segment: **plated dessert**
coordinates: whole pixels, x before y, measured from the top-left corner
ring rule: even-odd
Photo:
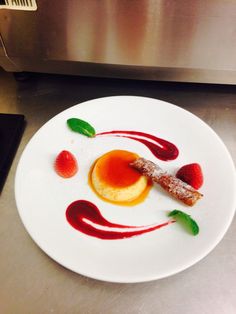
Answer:
[[[151,186],[150,182],[147,178],[130,166],[139,156],[135,153],[123,150],[114,150],[109,152],[108,152],[99,158],[92,167],[90,181],[92,187],[97,194],[104,199],[111,202],[126,205],[133,205],[138,203],[142,201],[148,193]]]
[[[203,177],[201,166],[196,163],[185,165],[179,169],[176,175],[170,174],[163,170],[155,163],[140,156],[134,152],[117,149],[108,152],[99,157],[93,164],[88,174],[88,179],[89,185],[96,195],[105,201],[120,205],[128,206],[132,206],[144,201],[153,184],[158,184],[166,191],[169,197],[173,197],[188,206],[192,206],[204,196],[196,190],[203,185]],[[120,239],[127,238],[156,230],[178,221],[185,225],[190,232],[194,235],[199,234],[199,228],[196,222],[187,214],[179,210],[174,210],[170,211],[168,216],[173,218],[161,223],[156,223],[146,226],[131,226],[123,225],[108,221],[97,207],[97,206],[88,200],[76,200],[67,207],[66,214],[67,221],[73,228],[88,235],[103,239]],[[122,137],[141,142],[151,151],[156,158],[165,161],[176,159],[179,153],[178,148],[173,144],[168,141],[147,133],[136,131],[120,131],[101,132],[98,136],[112,135]],[[54,168],[58,175],[65,178],[71,178],[78,172],[78,164],[76,158],[71,152],[64,150],[58,154],[55,161]],[[88,122],[77,118],[71,118],[67,120],[68,127],[73,131],[89,137],[96,137],[96,131]]]
[[[219,137],[201,120],[189,112],[171,104],[155,99],[130,96],[118,96],[96,99],[71,107],[54,117],[38,130],[26,147],[20,159],[17,169],[15,185],[15,194],[18,211],[27,231],[42,250],[61,265],[80,274],[97,279],[115,282],[140,282],[163,278],[174,274],[191,266],[207,255],[223,237],[231,222],[235,211],[235,169],[229,153]],[[147,194],[140,201],[140,195],[124,204],[106,198],[95,190],[91,180],[92,171],[96,163],[105,155],[118,150],[126,151],[140,158],[152,162],[167,174],[184,181],[200,194],[204,194],[191,206],[185,204],[140,170],[133,167],[133,160],[129,165],[140,177],[144,177],[149,183]],[[66,123],[73,117],[73,126],[85,134],[74,132]],[[90,123],[97,128],[87,129],[88,123],[78,124],[77,118]],[[56,162],[57,156],[64,151],[61,158]]]

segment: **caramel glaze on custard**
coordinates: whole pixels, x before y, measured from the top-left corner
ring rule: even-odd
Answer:
[[[93,165],[89,174],[89,184],[98,196],[104,200],[121,205],[135,205],[143,201],[146,197],[152,185],[151,181],[142,175],[129,164],[140,157],[137,154],[123,150],[113,150],[98,158]]]

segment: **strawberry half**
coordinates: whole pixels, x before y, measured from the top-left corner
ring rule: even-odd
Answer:
[[[69,178],[73,176],[77,173],[78,169],[78,165],[76,159],[73,154],[68,151],[64,150],[60,152],[56,158],[54,165],[54,168],[58,175],[59,175],[64,178]]]
[[[188,164],[183,166],[177,171],[176,176],[176,177],[190,185],[197,190],[198,189],[203,185],[203,180],[204,182],[201,166],[197,163],[191,163],[193,164]]]

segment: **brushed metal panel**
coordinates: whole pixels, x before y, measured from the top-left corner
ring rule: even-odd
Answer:
[[[183,69],[203,71],[206,75],[206,70],[217,71],[236,71],[236,1],[230,0],[95,0],[65,0],[57,1],[37,0],[38,10],[34,12],[30,12],[7,10],[0,10],[0,32],[9,57],[24,70],[31,63],[33,71],[35,62],[39,64],[45,61],[58,61],[57,68],[60,72],[60,62],[80,62],[106,64],[124,66],[146,67],[146,71],[152,73],[154,69],[178,69],[178,73]],[[204,75],[202,81],[207,80]]]
[[[0,33],[0,67],[2,66],[5,70],[10,71],[19,71],[19,68],[11,61],[7,55],[6,50],[4,46],[4,44]]]

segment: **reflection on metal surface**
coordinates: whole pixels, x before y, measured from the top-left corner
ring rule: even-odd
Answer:
[[[0,33],[0,68],[1,66],[8,71],[15,71],[19,70],[15,64],[11,61],[7,55],[6,49],[5,49],[3,41]]]
[[[236,2],[231,0],[131,0],[87,0],[55,1],[37,0],[38,10],[34,12],[29,12],[4,10],[0,10],[0,31],[8,55],[15,64],[23,70],[76,74],[81,74],[80,67],[84,75],[107,75],[114,76],[153,79],[166,79],[163,74],[168,73],[168,80],[193,81],[228,83],[236,83]],[[73,73],[65,68],[69,63]],[[86,72],[86,66],[90,62],[94,66],[88,66]]]

